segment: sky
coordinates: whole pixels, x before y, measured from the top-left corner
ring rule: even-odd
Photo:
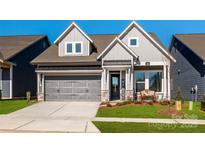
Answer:
[[[131,21],[127,20],[0,20],[0,36],[17,35],[37,35],[42,34],[47,35],[52,44],[58,36],[74,21],[86,34],[119,34],[128,26]],[[205,20],[167,20],[137,20],[137,23],[143,27],[147,32],[153,32],[157,34],[157,35],[165,46],[168,47],[172,37],[174,34],[199,33],[205,33]]]

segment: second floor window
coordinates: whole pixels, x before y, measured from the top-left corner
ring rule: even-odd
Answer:
[[[82,52],[82,43],[80,42],[67,42],[66,45],[66,54],[81,54]]]

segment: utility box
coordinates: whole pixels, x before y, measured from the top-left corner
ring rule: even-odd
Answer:
[[[181,109],[181,101],[176,101],[176,108],[179,112]]]
[[[189,101],[189,110],[193,110],[193,101]]]

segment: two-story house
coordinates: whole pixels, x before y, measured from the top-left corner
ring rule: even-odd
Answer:
[[[141,91],[145,89],[155,90],[159,98],[170,98],[170,64],[176,61],[163,46],[157,37],[154,33],[148,33],[133,20],[120,35],[112,34],[104,34],[88,35],[73,22],[56,40],[52,46],[32,61],[32,64],[36,66],[36,69],[38,81],[38,100],[55,101],[100,101],[123,100],[132,99]]]
[[[172,39],[169,50],[172,55],[177,61],[178,62],[172,64],[171,67],[171,77],[173,80],[173,87],[171,88],[171,92],[173,99],[176,95],[176,92],[178,88],[180,89],[184,98],[184,99],[189,100],[193,99],[198,100],[202,100],[205,95],[205,49],[204,45],[205,41],[205,34],[175,34]],[[194,90],[194,95],[193,93]]]
[[[36,87],[37,82],[35,70],[34,66],[30,64],[31,59],[32,60],[50,46],[50,43],[46,35],[18,35],[16,36],[0,36],[0,86],[1,94],[3,99],[22,98],[26,98],[26,91],[30,91],[32,96],[36,96],[37,86]]]

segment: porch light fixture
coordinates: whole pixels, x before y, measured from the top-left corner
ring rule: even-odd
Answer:
[[[178,76],[181,72],[181,70],[179,68],[177,71]]]
[[[146,67],[147,66],[150,66],[150,62],[145,62]]]
[[[134,59],[134,65],[136,66],[140,66],[139,55],[138,57]]]

